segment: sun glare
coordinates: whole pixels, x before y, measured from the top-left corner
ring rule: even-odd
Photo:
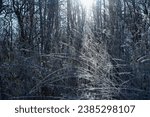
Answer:
[[[82,5],[88,10],[90,10],[92,7],[94,0],[80,0]]]

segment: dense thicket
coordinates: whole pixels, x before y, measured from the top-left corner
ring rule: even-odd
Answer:
[[[0,99],[150,99],[150,0],[94,0],[93,5],[89,12],[81,3],[80,0],[0,0]]]

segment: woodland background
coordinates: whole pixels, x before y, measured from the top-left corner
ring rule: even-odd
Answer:
[[[150,0],[95,0],[92,8],[88,11],[86,10],[79,0],[0,0],[0,99],[150,99]]]

